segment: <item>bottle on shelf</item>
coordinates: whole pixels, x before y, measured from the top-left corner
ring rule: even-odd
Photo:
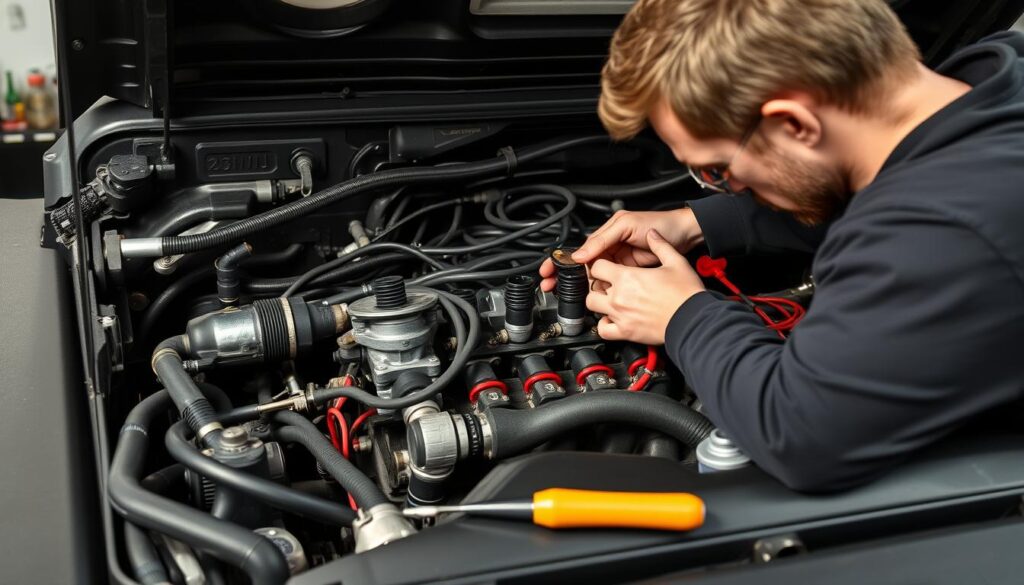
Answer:
[[[20,101],[20,99],[15,88],[13,78],[13,72],[7,69],[6,74],[6,92],[4,96],[3,109],[0,113],[0,116],[3,120],[14,119],[14,105]]]
[[[28,77],[28,90],[25,96],[25,118],[29,128],[36,130],[46,130],[55,128],[57,124],[57,113],[55,99],[46,88],[46,77],[38,71],[32,71]]]

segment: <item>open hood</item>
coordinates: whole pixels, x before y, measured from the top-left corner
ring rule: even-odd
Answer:
[[[378,107],[506,104],[519,102],[528,91],[532,102],[572,104],[591,108],[609,39],[631,0],[260,0],[211,2],[198,0],[127,2],[120,0],[58,2],[58,17],[67,18],[66,35],[58,40],[68,52],[74,117],[104,94],[152,109],[158,115],[169,98],[173,118],[275,111],[333,110],[365,113]],[[931,65],[957,49],[993,32],[1009,27],[1024,10],[1024,0],[891,0]]]

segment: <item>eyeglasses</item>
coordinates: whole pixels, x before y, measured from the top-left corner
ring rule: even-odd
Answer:
[[[739,154],[745,147],[760,125],[761,117],[744,133],[737,149],[727,163],[723,165],[717,165],[697,167],[691,165],[687,165],[688,172],[695,181],[703,188],[712,192],[735,196],[740,195],[729,184],[729,168]]]

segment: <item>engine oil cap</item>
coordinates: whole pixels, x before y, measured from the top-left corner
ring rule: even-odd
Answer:
[[[743,453],[734,443],[716,428],[708,438],[704,439],[697,447],[696,454],[700,473],[713,473],[741,468],[750,464],[750,458]]]
[[[578,248],[566,247],[564,248],[555,248],[550,254],[550,258],[557,269],[572,268],[580,265],[576,261],[572,259],[572,255]]]

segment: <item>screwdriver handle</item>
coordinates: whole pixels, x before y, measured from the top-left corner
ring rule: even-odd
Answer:
[[[559,488],[551,488],[534,493],[533,502],[533,520],[535,524],[551,528],[612,527],[683,531],[695,529],[703,524],[705,516],[704,502],[697,496],[687,493],[610,492]]]

